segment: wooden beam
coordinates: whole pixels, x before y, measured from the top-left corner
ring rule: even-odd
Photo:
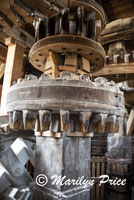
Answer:
[[[94,73],[92,73],[93,78],[94,77],[99,76],[111,75],[118,74],[134,74],[134,63],[118,63],[116,64],[108,64],[104,67],[98,71]]]
[[[83,74],[83,73],[87,74],[87,72],[83,72],[82,70],[78,69],[76,71],[77,74]]]
[[[34,42],[34,37],[23,29],[24,28],[18,27],[12,27],[14,28],[10,29],[3,28],[3,32],[10,36],[10,37],[14,38],[21,43],[21,44],[26,46],[27,47],[31,48],[33,46]]]
[[[71,66],[59,65],[59,70],[65,71],[74,72],[76,71],[76,68],[73,66]]]
[[[121,19],[113,21],[106,25],[106,26],[102,33],[102,43],[103,45],[109,43],[121,40],[125,40],[123,39],[129,40],[133,39],[134,29],[134,17],[130,17],[130,18]]]
[[[134,123],[134,108],[132,108],[127,122],[127,134],[128,136],[131,135],[132,129],[133,131]]]
[[[113,33],[106,35],[102,36],[102,45],[103,45],[117,41],[121,40],[125,40],[123,39],[128,40],[133,40],[134,30],[134,29],[129,29],[131,30],[126,30],[118,32]]]
[[[5,63],[6,62],[7,52],[7,48],[4,46],[0,44],[0,61],[1,63]]]
[[[17,79],[22,77],[23,58],[24,51],[24,47],[17,43],[17,42],[15,43],[9,43],[10,45],[8,47],[7,58],[6,62],[4,78],[2,91],[1,106],[1,114],[6,114],[6,102],[7,94],[9,90],[9,89],[13,82],[17,80]]]

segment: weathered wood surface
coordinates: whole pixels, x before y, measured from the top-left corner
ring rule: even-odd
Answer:
[[[129,40],[133,39],[134,29],[134,17],[130,17],[132,18],[121,19],[114,21],[110,22],[112,23],[107,24],[105,28],[102,33],[102,44],[105,44],[110,43],[116,41],[122,40],[124,39]]]
[[[91,177],[98,177],[102,175],[105,175],[106,174],[107,166],[107,161],[106,157],[92,157],[91,162]],[[97,183],[92,187],[91,192],[91,200],[105,200],[106,198],[106,185],[104,184],[100,187],[99,188],[99,183]]]
[[[93,77],[102,76],[117,74],[133,74],[134,72],[134,63],[119,63],[117,64],[108,64],[104,66],[106,67],[104,67],[98,71],[94,73],[92,73],[92,75]]]
[[[6,114],[6,100],[8,91],[14,80],[15,82],[19,77],[20,79],[22,75],[23,59],[24,47],[17,43],[12,43],[12,46],[11,44],[11,40],[9,43],[10,46],[8,48],[7,58],[6,62],[4,78],[2,91],[1,108],[1,112],[2,114]]]

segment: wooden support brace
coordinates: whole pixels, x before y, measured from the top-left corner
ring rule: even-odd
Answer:
[[[57,78],[58,76],[58,68],[56,55],[54,53],[50,52],[49,54],[49,58],[51,62],[52,66],[52,76],[53,78]]]

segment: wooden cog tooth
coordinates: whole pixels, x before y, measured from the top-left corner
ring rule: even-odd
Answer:
[[[69,118],[70,114],[68,110],[60,110],[60,117],[61,127],[61,131],[67,131],[69,127]]]
[[[53,113],[52,118],[50,125],[50,132],[51,132],[55,133],[60,132],[60,127],[59,129],[60,125],[60,117],[57,113],[56,115],[54,114]]]
[[[115,133],[116,121],[116,117],[117,119],[116,115],[110,115],[107,117],[106,128],[106,132],[109,133]]]
[[[121,121],[121,117],[117,117],[115,127],[115,133],[118,133],[119,131]]]
[[[10,112],[9,115],[9,124],[11,129],[13,129],[13,112]]]
[[[99,113],[101,114],[95,114],[93,118],[93,129],[98,133],[104,133],[105,131],[106,124],[107,114]]]
[[[92,113],[90,112],[81,112],[80,115],[80,131],[86,133],[88,132],[90,118]]]
[[[36,111],[28,110],[23,110],[23,119],[24,129],[27,130],[34,130],[35,128],[37,116],[37,112]]]
[[[39,110],[39,115],[40,125],[41,131],[45,131],[49,130],[50,126],[50,124],[52,117],[51,111],[45,110]]]
[[[34,130],[37,134],[37,132],[41,132],[40,123],[39,117],[38,115],[35,123],[35,130]]]
[[[14,111],[12,117],[12,122],[10,128],[18,130],[23,130],[24,129],[23,122],[23,115],[21,111]]]
[[[77,6],[76,15],[76,31],[77,35],[84,36],[84,7],[83,6],[79,6],[78,8]]]

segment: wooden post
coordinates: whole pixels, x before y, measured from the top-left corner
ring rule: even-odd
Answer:
[[[7,38],[5,42],[8,47],[7,58],[6,62],[4,78],[3,83],[2,93],[1,104],[1,109],[0,113],[2,114],[6,114],[6,100],[8,91],[13,82],[14,81],[15,81],[22,76],[23,58],[24,51],[24,47],[17,43],[14,39],[10,38]]]

